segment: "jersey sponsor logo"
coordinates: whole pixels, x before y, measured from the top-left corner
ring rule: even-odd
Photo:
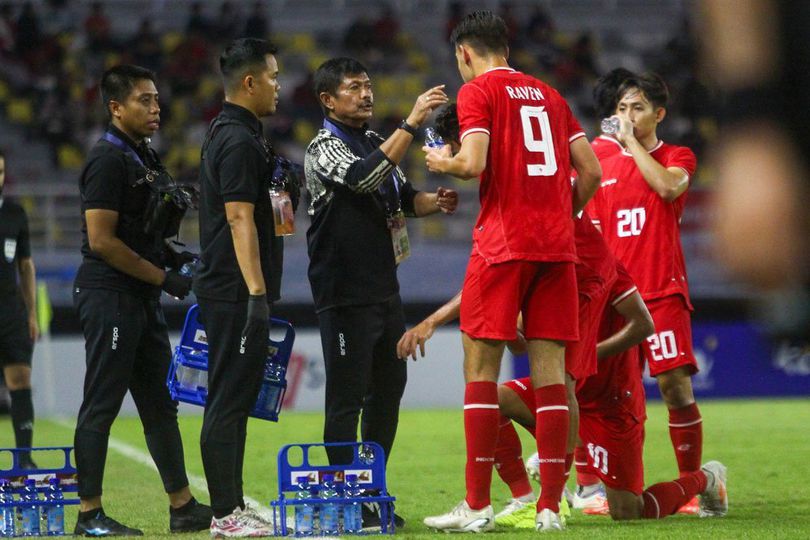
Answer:
[[[16,253],[17,241],[13,238],[6,238],[4,244],[4,255],[7,262],[10,263],[14,260]]]
[[[207,335],[205,331],[201,329],[197,329],[194,336],[193,341],[195,343],[204,344],[202,345],[207,345]]]
[[[511,99],[533,100],[537,101],[544,100],[545,98],[539,89],[528,86],[517,87],[505,86],[506,91]]]
[[[612,179],[607,179],[602,182],[601,181],[600,187],[604,187],[616,184],[618,179],[614,178],[610,178]]]
[[[119,334],[119,330],[117,326],[112,328],[112,342],[111,346],[112,350],[117,350]]]

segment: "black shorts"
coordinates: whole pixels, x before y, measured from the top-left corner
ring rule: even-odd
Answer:
[[[9,365],[22,364],[30,366],[33,352],[33,343],[30,338],[27,320],[27,311],[21,298],[16,298],[0,310],[0,367],[4,367]]]

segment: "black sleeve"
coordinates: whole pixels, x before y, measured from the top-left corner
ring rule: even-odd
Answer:
[[[321,137],[313,142],[308,149],[306,159],[311,169],[324,184],[338,184],[343,185],[356,192],[363,193],[373,192],[389,175],[394,165],[381,150],[377,149],[364,158],[355,155],[343,141],[336,137]]]
[[[20,230],[17,239],[17,252],[18,260],[31,257],[29,230],[27,217],[25,211],[21,207],[20,212]]]
[[[264,155],[256,146],[247,141],[235,144],[223,150],[221,154],[223,156],[217,167],[217,173],[219,180],[220,193],[223,198],[224,202],[245,202],[255,204],[259,199],[262,182],[259,181],[262,175],[267,173],[267,163]]]
[[[415,189],[411,183],[405,180],[400,190],[400,201],[403,212],[409,216],[415,216],[414,198],[420,192]]]
[[[120,211],[127,174],[126,168],[122,158],[114,154],[104,154],[91,161],[86,167],[83,179],[83,201],[85,209],[103,209]]]

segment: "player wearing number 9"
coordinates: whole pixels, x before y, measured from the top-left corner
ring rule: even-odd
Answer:
[[[505,22],[490,11],[477,11],[466,16],[451,35],[459,71],[465,82],[456,97],[461,146],[455,157],[434,149],[425,155],[429,170],[466,179],[480,177],[480,210],[473,233],[473,248],[462,292],[460,320],[465,353],[465,433],[467,442],[466,499],[451,513],[425,518],[428,527],[445,530],[482,531],[492,529],[493,517],[489,494],[494,452],[498,434],[497,380],[504,343],[516,339],[516,316],[522,311],[537,405],[537,442],[542,463],[542,495],[538,503],[538,528],[562,528],[558,506],[565,479],[564,466],[569,423],[569,393],[574,406],[573,381],[565,372],[564,344],[579,338],[573,214],[579,212],[598,187],[601,168],[569,106],[556,90],[541,81],[509,67]],[[573,190],[568,175],[572,165],[580,173]]]

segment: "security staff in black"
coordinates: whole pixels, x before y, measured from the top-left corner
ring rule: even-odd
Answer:
[[[0,260],[0,367],[11,397],[11,418],[15,436],[15,443],[18,448],[32,447],[34,414],[31,392],[31,361],[34,343],[39,333],[35,305],[36,297],[35,268],[31,254],[27,216],[24,209],[14,201],[3,198],[6,164],[4,152],[0,148],[0,243],[3,251]],[[37,468],[29,452],[19,452],[17,456],[21,467],[27,469]]]
[[[274,159],[272,149],[264,137],[260,118],[275,113],[279,87],[275,50],[267,41],[249,38],[230,42],[219,58],[225,89],[225,101],[222,111],[211,124],[203,144],[200,172],[200,235],[201,255],[193,287],[200,307],[200,316],[208,339],[208,393],[200,439],[201,453],[214,515],[210,531],[212,535],[244,536],[273,535],[273,529],[255,510],[245,505],[243,494],[243,465],[248,414],[257,399],[268,349],[270,303],[279,298],[283,244],[280,237],[276,237],[269,193]]]
[[[423,216],[442,211],[452,213],[458,200],[455,192],[441,188],[434,194],[416,191],[397,167],[412,141],[418,127],[434,109],[448,101],[440,85],[419,96],[409,116],[387,140],[367,128],[373,109],[373,94],[365,66],[350,58],[335,58],[320,66],[314,76],[315,91],[326,117],[323,128],[308,147],[305,158],[306,183],[312,200],[308,211],[313,220],[307,234],[310,262],[308,274],[319,319],[326,374],[324,442],[357,441],[358,420],[362,411],[361,440],[380,443],[388,460],[397,429],[400,402],[406,383],[406,362],[396,357],[396,344],[406,330],[396,274],[398,260],[407,256],[409,248],[402,215]],[[338,464],[351,461],[351,449],[331,448],[328,452],[330,462]],[[364,526],[370,525],[364,511]]]
[[[179,299],[189,294],[191,282],[176,270],[186,259],[167,248],[164,238],[176,231],[167,231],[161,227],[177,219],[167,219],[162,204],[177,194],[169,189],[172,183],[155,154],[147,145],[149,137],[159,128],[159,108],[153,72],[136,66],[121,65],[104,72],[101,83],[102,98],[112,121],[104,135],[91,150],[79,181],[83,227],[82,260],[74,284],[74,301],[86,341],[86,370],[83,401],[78,416],[74,442],[80,509],[75,534],[97,536],[142,535],[142,531],[126,527],[105,514],[101,505],[102,484],[110,429],[128,389],[135,402],[144,430],[147,446],[159,472],[170,503],[170,531],[179,532],[208,529],[212,515],[210,508],[197,502],[191,495],[185,470],[183,448],[177,421],[177,404],[171,400],[166,384],[171,352],[166,322],[159,301],[161,289]]]

